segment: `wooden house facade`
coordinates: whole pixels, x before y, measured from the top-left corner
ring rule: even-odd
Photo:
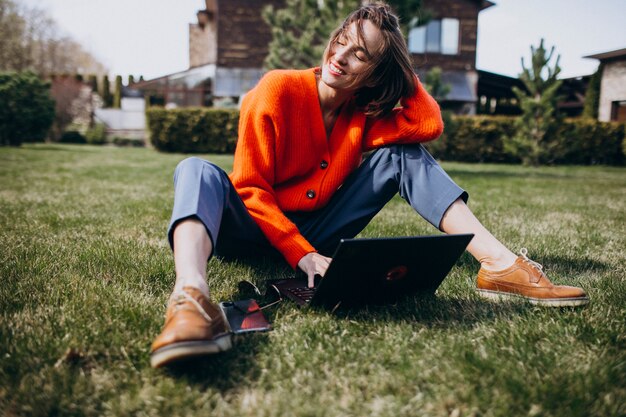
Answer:
[[[162,95],[161,102],[175,106],[187,106],[210,105],[218,101],[231,98],[233,104],[258,82],[263,73],[263,62],[268,52],[268,46],[271,40],[271,30],[262,17],[262,9],[270,4],[278,8],[284,6],[285,0],[205,0],[205,8],[197,12],[197,23],[189,24],[189,56],[190,66],[188,70],[147,81],[136,86],[145,91],[157,91]],[[478,14],[495,3],[484,0],[423,0],[424,15],[416,17],[418,26],[411,30],[408,36],[408,44],[411,51],[415,70],[423,78],[432,67],[442,68],[442,81],[450,87],[450,91],[442,101],[442,106],[463,114],[474,114],[479,100],[479,75],[475,65],[476,61]],[[419,19],[427,16],[425,23],[420,26]]]

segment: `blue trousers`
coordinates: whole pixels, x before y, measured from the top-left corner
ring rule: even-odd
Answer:
[[[298,228],[303,236],[322,254],[330,257],[341,238],[351,238],[357,235],[397,192],[424,218],[438,229],[445,210],[460,197],[467,202],[468,194],[452,181],[434,159],[420,144],[414,145],[395,145],[376,150],[351,174],[325,207],[313,212],[290,212],[284,213]],[[206,227],[216,255],[228,257],[265,256],[281,256],[270,244],[247,210],[225,172],[214,164],[192,156],[180,162],[175,170],[174,179],[175,192],[173,213],[168,230],[169,243],[173,250],[173,230],[180,221],[189,218],[199,219]]]

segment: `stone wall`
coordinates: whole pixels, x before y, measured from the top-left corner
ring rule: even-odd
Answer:
[[[202,25],[196,24],[189,24],[189,64],[191,68],[208,64],[215,64],[217,60],[217,29],[215,19],[211,19]]]
[[[602,76],[598,118],[601,121],[611,121],[612,103],[615,101],[626,101],[626,59],[618,61],[610,61],[605,63]]]

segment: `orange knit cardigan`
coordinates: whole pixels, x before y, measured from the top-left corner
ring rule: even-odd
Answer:
[[[238,144],[235,152],[234,165],[230,178],[248,210],[272,245],[280,251],[294,269],[301,257],[316,250],[300,233],[297,227],[285,216],[285,212],[318,210],[325,206],[350,173],[359,166],[364,151],[392,144],[418,143],[434,139],[441,135],[443,127],[439,106],[418,81],[415,93],[412,97],[400,100],[401,107],[385,118],[369,119],[351,100],[343,105],[329,138],[326,133],[319,102],[315,69],[303,70],[279,70],[268,72],[257,85],[245,97],[241,106]]]

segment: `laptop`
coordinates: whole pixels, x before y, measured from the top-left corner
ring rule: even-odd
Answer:
[[[333,310],[341,306],[356,307],[369,304],[390,304],[396,302],[402,298],[419,292],[434,293],[465,249],[472,238],[474,234],[355,239],[342,239],[335,252],[324,277],[316,280],[315,288],[308,288],[306,276],[289,279],[273,280],[267,283],[274,286],[284,297],[292,300],[301,306],[319,306]]]

